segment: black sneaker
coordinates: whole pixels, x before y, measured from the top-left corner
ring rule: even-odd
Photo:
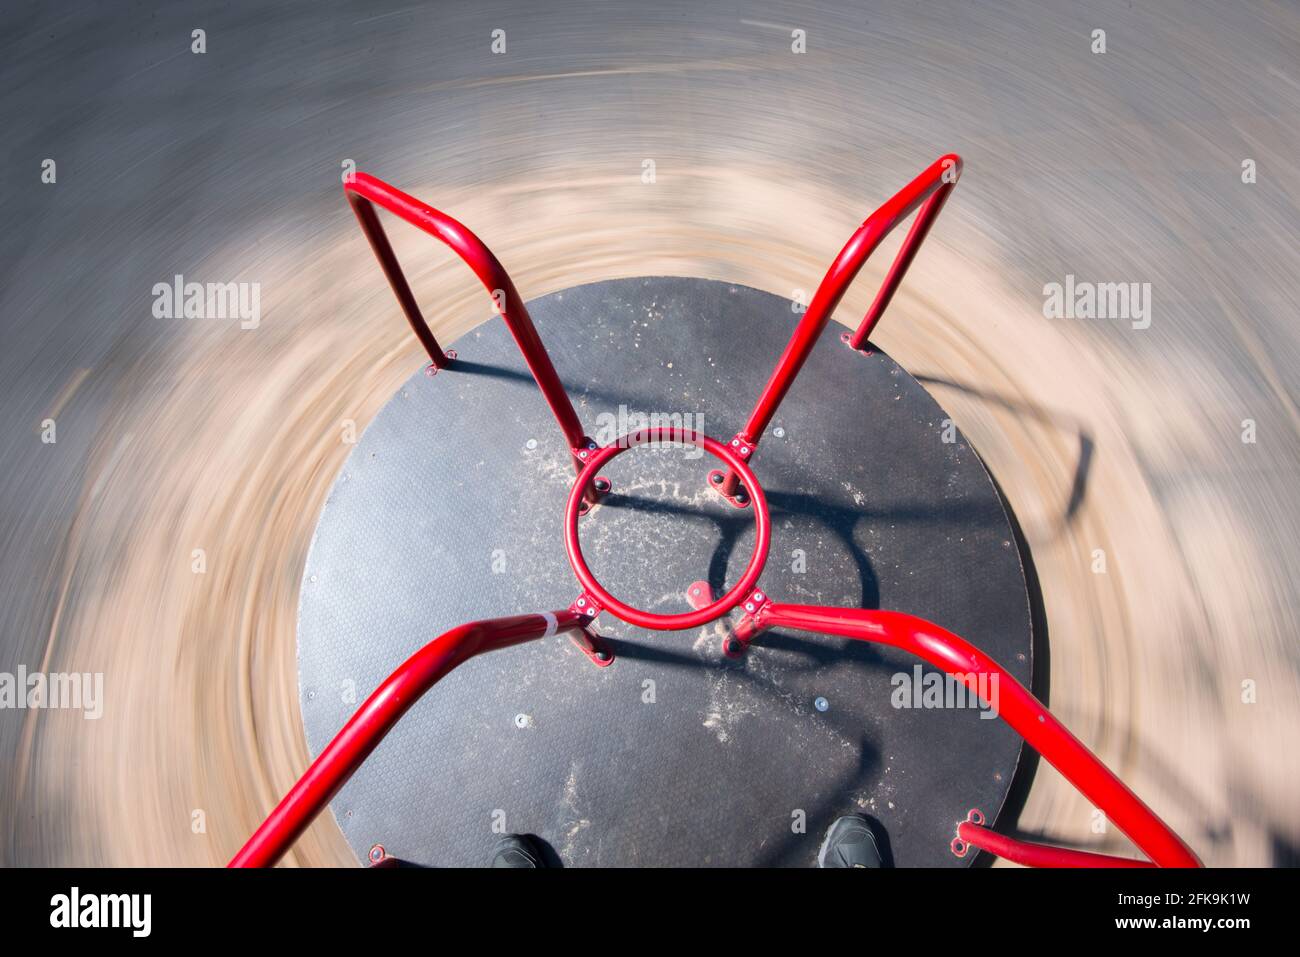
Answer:
[[[528,835],[512,835],[503,836],[495,847],[494,854],[490,867],[495,868],[507,868],[538,869],[547,867],[536,844]]]
[[[818,868],[884,868],[886,864],[875,835],[872,821],[864,815],[854,814],[841,817],[834,822],[828,830],[818,856]]]

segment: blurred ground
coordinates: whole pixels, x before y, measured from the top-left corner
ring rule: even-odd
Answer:
[[[346,453],[340,422],[365,423],[419,361],[419,352],[339,192],[346,159],[459,217],[491,243],[527,297],[617,275],[682,274],[739,282],[786,296],[813,289],[841,244],[868,213],[943,151],[962,153],[967,170],[876,338],[948,407],[1005,489],[1034,552],[1051,629],[1051,707],[1212,864],[1293,863],[1300,857],[1297,628],[1300,509],[1296,505],[1300,188],[1292,170],[1300,133],[1300,10],[1292,3],[953,3],[559,3],[512,11],[509,4],[6,4],[0,15],[5,230],[0,243],[0,670],[104,672],[105,716],[94,722],[68,711],[0,711],[0,860],[7,864],[223,864],[307,762],[295,692],[294,619],[303,556],[325,493]],[[391,232],[434,327],[448,339],[487,315],[472,276],[431,241],[395,227]],[[261,323],[153,318],[151,287],[180,273],[188,280],[260,283]],[[1043,286],[1066,279],[1151,283],[1152,323],[1043,318]],[[1050,768],[1040,768],[1019,831],[1110,851],[1128,846],[1117,833],[1094,834],[1091,810]],[[353,858],[328,817],[296,849],[296,864],[347,864]],[[881,250],[837,315],[851,325],[863,312],[895,244]],[[506,30],[507,52],[490,53],[492,30]],[[791,52],[793,29],[807,30],[807,53]],[[44,419],[56,419],[57,443],[41,443]],[[191,53],[192,30],[206,30],[206,53]],[[41,183],[44,159],[57,161],[57,182]],[[207,572],[191,572],[193,549],[205,550]],[[1092,30],[1106,30],[1106,53],[1093,53]],[[1245,159],[1255,160],[1258,182],[1242,183]]]

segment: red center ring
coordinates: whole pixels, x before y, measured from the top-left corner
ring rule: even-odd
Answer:
[[[574,483],[567,503],[565,527],[565,547],[574,572],[585,591],[603,608],[630,624],[654,630],[682,630],[706,624],[723,616],[745,600],[756,584],[765,564],[770,544],[770,518],[764,494],[749,466],[726,445],[700,433],[672,427],[641,428],[592,453]],[[756,528],[756,541],[750,561],[740,580],[720,598],[703,608],[679,614],[655,614],[630,606],[611,595],[592,574],[581,553],[578,529],[579,511],[585,490],[602,466],[626,450],[653,441],[699,446],[737,472],[752,499]]]

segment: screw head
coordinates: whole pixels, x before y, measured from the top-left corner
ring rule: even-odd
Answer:
[[[818,712],[826,712],[829,708],[829,702],[825,697],[819,696],[814,700],[814,706]]]
[[[597,478],[594,483],[596,490],[601,492],[608,491],[610,487],[610,484],[608,480],[601,478]]]
[[[752,599],[756,602],[760,602],[764,600],[764,595],[760,592],[755,592]]]
[[[517,727],[522,729],[526,727],[528,723],[528,716],[522,713],[515,715],[514,722]]]
[[[753,612],[755,608],[755,604],[751,601],[746,603],[744,607],[747,612]]]
[[[527,449],[532,450],[537,449],[538,443],[536,439],[531,438],[526,441],[525,446]]]
[[[580,450],[579,455],[580,458],[585,459],[588,457],[588,451],[584,449],[585,450]]]
[[[372,864],[376,864],[382,861],[386,856],[385,848],[381,844],[377,844],[372,847],[368,853],[368,859]]]
[[[711,481],[715,484],[719,484],[723,482],[723,477],[721,473],[714,472],[710,477]]]
[[[580,597],[576,603],[579,607],[585,607],[586,603],[586,599]]]
[[[595,652],[595,657],[600,661],[604,662],[610,660],[610,653],[606,650],[602,649]]]
[[[783,427],[778,427],[773,430],[774,436],[778,438],[783,438],[785,435],[785,431]]]

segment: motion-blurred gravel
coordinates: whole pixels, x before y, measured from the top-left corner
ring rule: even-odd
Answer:
[[[5,128],[0,263],[0,670],[105,672],[106,708],[98,722],[67,711],[0,711],[0,860],[7,864],[221,864],[307,764],[296,695],[294,619],[304,554],[325,493],[350,447],[339,440],[344,419],[364,426],[421,357],[339,190],[346,159],[459,217],[487,240],[529,297],[599,278],[674,273],[745,283],[786,297],[812,290],[842,243],[869,212],[942,152],[963,153],[967,171],[876,337],[953,413],[1005,489],[1034,553],[1051,631],[1050,706],[1212,864],[1295,863],[1300,853],[1300,685],[1297,634],[1300,239],[1300,9],[1292,2],[595,3],[507,4],[10,3],[0,11],[0,109]],[[429,239],[397,227],[390,233],[444,342],[488,315],[470,272]],[[153,318],[151,288],[179,273],[189,281],[260,282],[262,323]],[[1070,274],[1082,281],[1151,283],[1152,324],[1043,318],[1043,287]],[[1044,765],[1019,820],[1020,832],[1105,850],[1128,848],[1119,834],[1095,834],[1090,806]],[[291,856],[300,865],[354,861],[328,816]],[[852,325],[867,305],[898,238],[873,260],[837,316]],[[807,53],[792,53],[792,29],[807,30]],[[191,53],[192,30],[206,30],[207,53]],[[580,330],[541,329],[557,347]],[[44,419],[57,420],[57,443],[41,443]],[[57,183],[40,182],[44,159],[57,161]],[[506,30],[506,54],[488,49],[496,28]],[[1092,30],[1106,30],[1106,53],[1092,53]],[[1256,161],[1258,182],[1242,183],[1243,160]],[[191,572],[193,550],[205,550],[207,573]],[[1244,419],[1255,420],[1257,442],[1242,442]]]

